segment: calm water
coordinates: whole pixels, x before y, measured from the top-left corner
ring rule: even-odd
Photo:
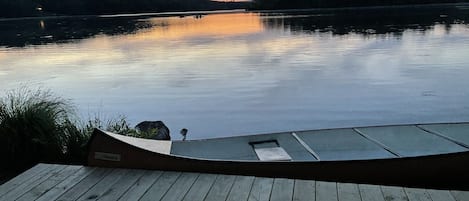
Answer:
[[[99,113],[103,118],[123,114],[134,124],[144,120],[164,120],[177,140],[179,128],[189,128],[189,139],[295,130],[369,125],[469,121],[469,8],[461,6],[441,9],[414,10],[410,9],[280,13],[235,13],[180,17],[130,16],[78,17],[73,18],[6,20],[0,21],[0,93],[24,84],[42,86],[74,101],[80,114],[85,117]]]

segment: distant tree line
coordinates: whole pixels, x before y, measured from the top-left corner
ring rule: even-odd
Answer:
[[[316,8],[326,8],[349,7],[377,6],[405,5],[420,4],[427,4],[448,3],[469,2],[469,0],[253,0],[253,5],[252,5],[254,9],[293,9]]]
[[[217,2],[209,0],[0,0],[0,17],[21,17],[47,15],[71,15],[94,14],[106,14],[127,13],[150,12],[179,11],[198,10],[230,9],[245,8],[248,3],[230,2]]]

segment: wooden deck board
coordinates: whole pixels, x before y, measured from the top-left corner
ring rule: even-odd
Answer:
[[[128,172],[128,170],[122,169],[114,169],[100,181],[95,185],[91,188],[84,194],[78,198],[79,201],[90,200],[97,200],[109,190],[122,176]]]
[[[148,171],[144,171],[143,176],[138,179],[137,180],[132,187],[125,192],[121,197],[119,200],[121,201],[132,200],[137,200],[141,198],[147,191],[156,181],[162,174],[164,172],[160,171],[150,171],[146,170]]]
[[[453,197],[449,191],[445,190],[438,190],[428,189],[427,191],[430,196],[432,200],[433,201],[455,201],[454,197]]]
[[[338,201],[337,184],[338,183],[330,182],[317,181],[316,184],[316,201]]]
[[[347,183],[338,183],[337,186],[338,200],[341,201],[362,201],[358,185],[357,184]]]
[[[270,199],[270,195],[272,190],[273,182],[274,178],[268,178],[256,177],[253,184],[248,200],[249,201],[269,201]]]
[[[223,175],[140,170],[99,168],[76,166],[39,164],[8,182],[0,186],[0,200],[37,200],[41,201],[50,200],[159,200],[171,201],[188,200],[198,201],[223,200],[273,201],[277,200],[286,201],[290,200],[301,201],[305,200],[314,201],[404,201],[469,201],[469,191],[450,190],[440,190],[383,186],[364,184],[340,183],[309,180],[296,180],[280,178],[268,178],[248,176]]]
[[[100,196],[98,200],[101,201],[113,201],[117,200],[143,175],[145,171],[141,170],[130,170],[124,175],[115,183],[105,192]]]
[[[160,200],[166,193],[179,177],[182,174],[179,172],[164,172],[160,177],[148,190],[141,198],[140,200],[142,201],[149,200]]]
[[[58,173],[67,166],[56,165],[52,165],[48,170],[49,171],[44,171],[29,179],[25,181],[21,184],[17,186],[13,189],[7,192],[7,193],[0,197],[0,200],[15,200],[21,196],[41,183],[45,181],[50,177]]]
[[[6,193],[13,189],[17,186],[28,180],[43,171],[47,171],[47,168],[53,166],[50,164],[37,164],[37,165],[28,170],[24,172],[12,179],[8,181],[2,185],[0,185],[0,197],[4,195]]]
[[[381,186],[382,192],[383,192],[384,200],[389,201],[409,201],[409,200],[403,188],[402,187],[386,186]]]
[[[409,188],[405,188],[406,195],[407,195],[410,201],[432,201],[431,197],[425,189]]]
[[[294,180],[290,179],[279,178],[275,178],[274,181],[271,194],[270,200],[273,201],[285,201],[292,200],[293,196],[294,182]]]
[[[244,201],[248,200],[249,194],[253,184],[254,178],[253,176],[237,176],[229,194],[228,195],[227,201]]]
[[[57,200],[62,201],[72,201],[77,200],[80,196],[86,192],[95,185],[109,173],[110,173],[111,169],[103,168],[97,168],[97,169],[92,172],[92,173],[88,175],[78,183],[71,188],[68,189],[65,193],[60,196]]]
[[[38,198],[37,197],[36,201],[48,201],[57,199],[60,196],[65,192],[81,181],[83,179],[93,172],[93,171],[97,169],[93,167],[83,167],[77,171],[72,175],[68,177],[64,180],[43,194]]]
[[[19,201],[28,201],[35,200],[61,182],[76,172],[80,169],[85,167],[79,166],[66,166],[62,171],[57,173],[53,175],[43,182],[30,190],[17,199]]]
[[[210,189],[214,183],[217,177],[217,175],[213,174],[200,174],[195,182],[185,196],[183,200],[186,201],[203,201]]]
[[[186,194],[194,183],[199,175],[198,173],[182,173],[182,174],[167,192],[163,198],[160,200],[165,201],[178,201],[183,199],[184,198]]]
[[[359,184],[359,188],[362,201],[384,201],[383,193],[382,192],[380,187],[376,185],[363,184]]]
[[[212,187],[209,191],[205,200],[210,201],[212,201],[225,200],[234,183],[235,179],[235,176],[231,175],[219,175],[216,180]]]
[[[297,179],[294,184],[293,199],[293,201],[314,201],[315,199],[315,188],[316,182],[313,180],[301,180]]]
[[[451,191],[452,196],[453,196],[456,201],[469,201],[469,192],[467,191]]]

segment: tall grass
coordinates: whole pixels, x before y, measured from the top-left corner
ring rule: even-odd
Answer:
[[[84,163],[86,159],[87,153],[86,146],[94,128],[99,128],[122,134],[140,137],[152,137],[147,134],[141,134],[132,129],[124,117],[117,118],[105,121],[98,117],[85,121],[79,120],[75,114],[74,106],[69,101],[54,94],[49,90],[37,89],[32,89],[25,87],[7,92],[5,96],[0,99],[0,155],[2,162],[0,166],[1,170],[21,169],[29,167],[39,162],[70,163]]]

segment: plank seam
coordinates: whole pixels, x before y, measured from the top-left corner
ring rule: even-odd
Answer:
[[[273,186],[275,182],[275,178],[271,178],[273,179],[272,182],[269,194],[269,199],[270,201],[272,197],[273,187]]]
[[[258,177],[254,177],[252,181],[251,186],[248,193],[247,199],[248,201],[251,194],[252,190],[252,189],[254,185],[255,179]]]
[[[209,193],[213,187],[219,177],[219,174],[217,174],[216,177],[208,190],[203,199],[203,200],[207,200],[206,199]]]
[[[178,180],[184,173],[180,173],[174,181],[174,182],[171,183],[171,184],[167,189],[161,196],[160,200],[162,200],[165,196],[170,190]]]
[[[34,181],[38,181],[44,178],[45,178],[44,180],[40,182],[36,185],[32,187],[28,190],[24,192],[20,195],[15,198],[15,200],[16,200],[20,198],[29,192],[33,189],[45,182],[50,178],[53,176],[54,176],[54,172],[59,173],[60,173],[66,169],[66,166],[64,165],[56,165],[58,166],[51,171],[50,170],[50,175],[47,176],[47,174],[43,176],[46,176],[42,178],[42,177]]]
[[[449,190],[449,192],[451,196],[455,201],[459,201],[459,199],[458,199],[453,195],[453,191],[451,190]]]
[[[337,181],[335,184],[336,188],[336,194],[337,196],[336,195],[337,201],[339,201],[339,189]]]
[[[236,178],[240,176],[239,175],[237,176],[236,176],[230,186],[230,188],[224,199],[226,201],[227,201],[229,194],[231,191],[233,187],[235,182],[236,182]]]
[[[291,134],[305,149],[315,158],[316,158],[317,161],[320,161],[320,158],[318,154],[308,145],[294,132],[291,133]]]
[[[361,201],[362,200],[363,200],[361,193],[359,184],[355,184],[358,191],[358,193]]]
[[[399,158],[403,157],[398,153],[394,151],[387,146],[375,139],[367,135],[356,128],[351,129],[366,139],[371,141],[372,142],[376,144],[390,153],[395,156]]]
[[[183,200],[184,200],[184,199],[187,195],[196,182],[198,178],[199,178],[201,174],[199,173],[197,173],[197,176],[191,184],[190,186],[184,194],[182,198],[180,199]]]
[[[137,199],[140,200],[141,200],[144,195],[147,194],[147,193],[153,186],[161,177],[164,173],[163,171],[161,174],[159,174],[157,178],[153,181],[151,185],[149,185],[149,186],[141,196],[141,197]]]
[[[105,171],[104,176],[97,181],[97,182],[90,186],[87,190],[83,192],[79,195],[78,194],[76,199],[79,199],[85,194],[89,191],[101,181],[111,173],[111,169],[105,169]],[[72,189],[74,188],[71,188],[67,190],[67,192],[71,190]],[[87,176],[87,177],[91,175],[91,174]],[[78,181],[77,185],[79,183]]]
[[[120,196],[116,198],[116,200],[120,200],[132,187],[133,186],[137,183],[140,179],[141,178],[145,175],[145,171],[143,171],[139,177],[129,186],[130,187],[126,189]]]
[[[432,131],[428,129],[424,128],[419,125],[414,125],[421,130],[425,131],[427,133],[432,134],[439,137],[443,138],[458,145],[463,147],[467,149],[469,149],[469,145],[466,144],[462,142],[460,142],[455,139],[448,136],[442,134],[436,131]]]
[[[64,194],[70,189],[77,185],[79,183],[89,175],[95,171],[97,169],[93,167],[89,172],[85,173],[83,177],[74,183],[73,183],[62,191],[61,191],[58,193],[57,194],[53,200],[55,200],[60,197]],[[43,194],[34,200],[41,200],[45,199],[42,197],[50,192],[49,191],[50,191],[55,188],[56,187],[54,187],[47,192]],[[61,184],[69,178],[67,178],[58,184],[56,186]],[[75,173],[70,176],[73,176],[77,173]]]
[[[50,187],[45,191],[43,192],[38,196],[37,197],[35,200],[39,198],[44,195],[52,189],[54,188],[62,182],[66,180],[69,177],[73,175],[77,172],[84,168],[83,166],[79,168],[73,172],[57,182],[56,184]],[[64,171],[66,168],[63,170]]]

